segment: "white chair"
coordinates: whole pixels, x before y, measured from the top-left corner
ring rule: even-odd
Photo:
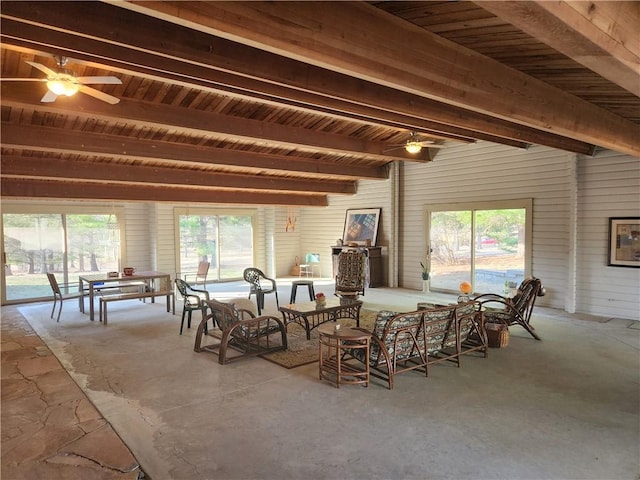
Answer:
[[[319,278],[321,276],[320,259],[320,253],[307,253],[305,257],[305,263],[299,265],[300,269],[299,277],[315,277],[315,269],[317,269]]]

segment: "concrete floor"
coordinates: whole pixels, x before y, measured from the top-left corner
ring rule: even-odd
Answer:
[[[194,328],[178,336],[180,316],[167,314],[163,303],[155,305],[117,301],[110,310],[108,327],[90,321],[69,302],[58,325],[49,318],[51,304],[25,305],[18,309],[129,448],[149,479],[175,479],[621,479],[638,480],[640,443],[639,325],[631,321],[570,315],[536,306],[533,323],[544,341],[534,341],[522,328],[512,327],[509,347],[490,350],[489,357],[467,356],[459,369],[443,363],[432,367],[429,378],[414,372],[398,375],[393,392],[378,379],[368,388],[348,385],[339,389],[318,380],[317,363],[289,370],[256,357],[220,367],[213,354],[193,352]],[[431,298],[439,302],[448,298],[412,291],[381,288],[366,291],[364,308],[414,310],[416,302]],[[216,298],[245,296],[246,286],[209,286]],[[289,301],[289,283],[279,280],[280,301]],[[329,281],[316,280],[316,292],[334,293]],[[267,297],[267,313],[276,313],[272,294]],[[3,408],[6,391],[3,363]]]

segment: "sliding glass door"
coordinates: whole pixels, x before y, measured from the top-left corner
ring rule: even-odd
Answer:
[[[54,273],[59,283],[77,282],[79,273],[95,272],[118,271],[121,256],[120,230],[116,214],[34,213],[6,213],[2,215],[4,267],[4,298],[9,302],[32,300],[51,297],[51,290],[45,273]]]
[[[197,213],[190,209],[189,213],[177,211],[178,236],[179,241],[178,250],[179,265],[177,270],[182,274],[195,272],[200,261],[210,261],[210,268],[208,276],[208,281],[219,281],[240,279],[244,269],[253,265],[253,214],[231,214],[202,211]]]
[[[448,207],[442,210],[435,208],[428,212],[428,233],[431,249],[430,261],[431,289],[452,292],[457,292],[462,281],[470,282],[475,293],[511,293],[530,271],[530,243],[528,237],[529,201],[513,201],[513,208],[509,208],[509,202],[502,208],[465,208],[455,209]]]

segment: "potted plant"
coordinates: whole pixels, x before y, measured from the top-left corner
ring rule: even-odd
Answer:
[[[423,292],[425,293],[429,293],[429,287],[430,273],[428,267],[427,267],[421,262],[420,261],[421,269],[421,274],[423,282]]]
[[[427,267],[421,262],[420,264],[421,266],[422,272],[421,270],[422,280],[429,280],[430,278],[430,273]]]

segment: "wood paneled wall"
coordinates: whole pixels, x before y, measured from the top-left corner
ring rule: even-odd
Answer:
[[[354,196],[330,196],[328,207],[294,209],[297,220],[295,232],[285,232],[286,218],[289,212],[286,207],[258,207],[254,234],[256,264],[275,277],[288,276],[296,254],[302,259],[307,252],[320,252],[322,275],[329,278],[332,269],[330,248],[342,235],[346,208],[383,208],[377,244],[387,247],[383,251],[387,284],[395,284],[395,268],[389,264],[390,252],[398,250],[398,287],[421,290],[419,262],[424,253],[424,206],[434,204],[531,198],[533,202],[533,274],[543,280],[549,294],[540,299],[540,304],[573,312],[640,320],[640,269],[608,266],[608,217],[640,215],[640,159],[607,151],[591,157],[583,157],[544,147],[522,150],[484,142],[473,145],[445,148],[429,164],[405,163],[398,169],[399,179],[359,182],[359,193]],[[125,262],[139,269],[158,269],[175,273],[174,204],[108,203],[113,207],[125,207],[126,247]],[[397,201],[400,211],[398,235],[394,234],[393,207]],[[3,201],[3,211],[10,211],[12,205],[43,203],[15,200]],[[53,200],[46,204],[75,205],[82,203]]]

